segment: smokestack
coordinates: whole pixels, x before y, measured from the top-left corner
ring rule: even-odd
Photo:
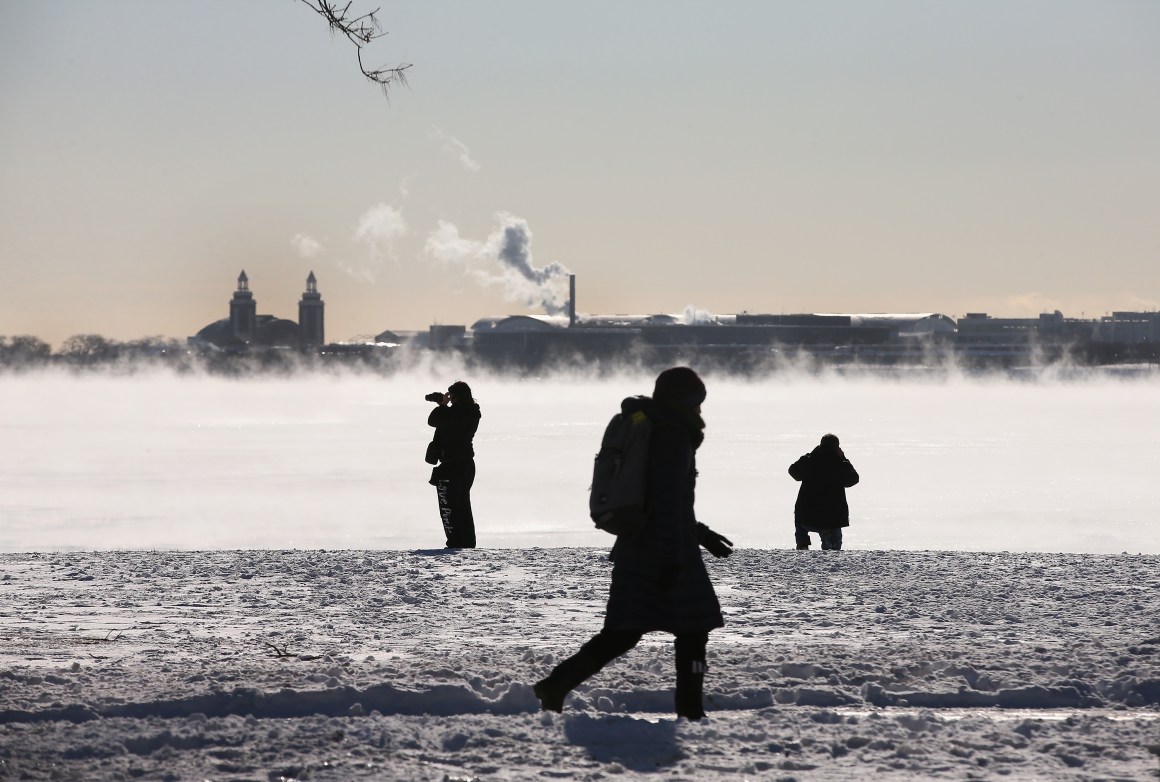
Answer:
[[[569,326],[572,327],[576,325],[576,295],[575,274],[569,274],[569,304],[568,308],[569,318]]]

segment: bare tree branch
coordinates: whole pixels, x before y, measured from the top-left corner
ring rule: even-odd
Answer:
[[[271,642],[263,641],[263,644],[274,652],[275,656],[279,658],[290,657],[295,656],[288,651],[285,647],[280,648]]]
[[[332,35],[340,34],[355,45],[360,70],[368,80],[380,86],[385,96],[389,94],[390,87],[396,84],[406,86],[406,70],[413,66],[406,62],[394,67],[369,70],[365,67],[361,54],[363,47],[386,35],[376,16],[379,9],[362,15],[352,16],[351,7],[353,0],[341,6],[334,0],[299,0],[327,20]]]

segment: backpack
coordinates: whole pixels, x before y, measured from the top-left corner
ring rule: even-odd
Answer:
[[[648,517],[647,486],[646,478],[652,423],[644,412],[636,411],[631,413],[619,413],[613,416],[604,433],[600,449],[595,458],[589,502],[591,517],[597,528],[615,535],[633,536],[643,527]]]

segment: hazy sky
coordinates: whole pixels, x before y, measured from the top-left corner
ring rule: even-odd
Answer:
[[[330,37],[323,21],[297,0],[60,0],[49,3],[0,0],[0,257],[7,295],[0,311],[0,335],[32,333],[56,343],[72,334],[93,332],[121,340],[156,334],[183,338],[226,314],[239,270],[246,269],[260,312],[294,318],[308,272],[316,272],[331,340],[521,312],[543,312],[540,301],[565,294],[564,269],[577,274],[579,311],[591,313],[713,312],[908,311],[1026,315],[1058,309],[1075,316],[1160,307],[1160,4],[1151,0],[1001,0],[842,2],[553,2],[545,0],[383,2],[380,17],[390,34],[363,55],[368,65],[413,64],[407,86],[385,98],[359,74],[352,45]]]

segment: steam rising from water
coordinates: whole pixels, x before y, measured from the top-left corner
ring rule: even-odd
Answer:
[[[0,377],[0,495],[3,499],[0,550],[159,548],[430,548],[443,544],[423,452],[430,433],[423,395],[461,377],[470,381],[483,410],[473,502],[483,547],[606,546],[611,540],[593,529],[585,514],[591,461],[603,427],[623,396],[649,392],[652,376],[629,374],[603,379],[506,379],[448,371],[393,376],[319,375],[244,381],[194,376],[66,377],[49,374]],[[792,547],[792,510],[796,487],[785,468],[827,431],[835,431],[863,479],[850,493],[849,548],[1160,553],[1160,432],[1154,427],[1158,380],[1115,381],[1095,372],[1089,379],[1072,382],[951,379],[896,381],[780,375],[752,381],[708,377],[707,439],[699,454],[698,514],[743,547]]]

